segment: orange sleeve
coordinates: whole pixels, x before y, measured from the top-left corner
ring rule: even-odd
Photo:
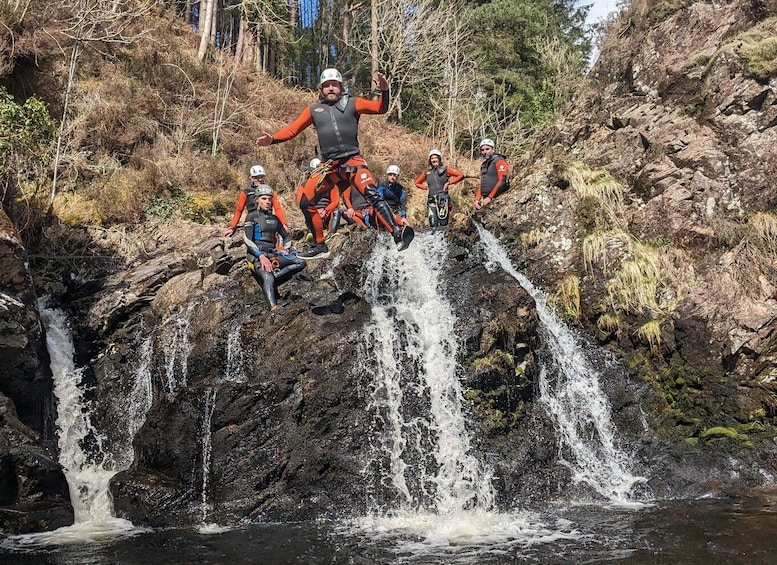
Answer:
[[[240,194],[233,217],[229,226],[231,230],[235,230],[240,220],[247,201],[247,197],[245,191],[241,190]]]
[[[451,167],[447,167],[447,173],[449,177],[449,185],[455,184],[461,181],[464,177],[463,173]]]
[[[280,221],[282,225],[288,225],[284,212],[279,199],[276,192],[273,192],[272,203],[272,208],[274,215],[276,215]]]
[[[293,123],[275,132],[272,137],[272,144],[280,143],[292,139],[313,123],[311,112],[309,107],[306,107]]]
[[[504,159],[499,159],[495,164],[497,176],[497,181],[488,196],[492,199],[494,198],[494,194],[496,193],[498,188],[502,186],[506,181],[505,180],[509,173],[509,167],[507,163]]]
[[[327,213],[331,213],[336,210],[340,203],[340,195],[338,187],[335,184],[330,191],[329,195],[330,201],[329,205],[326,206],[325,210]]]
[[[343,191],[342,195],[346,205],[346,208],[350,208],[352,209],[353,207],[351,199],[351,188],[350,186],[345,190]]]
[[[388,108],[388,96],[386,92],[382,92],[379,100],[371,100],[360,97],[355,98],[355,109],[360,114],[384,114]]]
[[[426,182],[426,172],[424,171],[423,170],[415,180],[415,186],[420,189],[424,190],[428,190],[428,186]]]

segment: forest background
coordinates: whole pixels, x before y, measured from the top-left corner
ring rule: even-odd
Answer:
[[[587,68],[592,45],[607,24],[595,29],[585,23],[589,6],[577,7],[575,0],[326,0],[205,0],[197,2],[138,0],[1,0],[0,5],[0,177],[3,207],[30,249],[45,240],[45,249],[33,251],[31,258],[78,271],[83,263],[62,265],[63,257],[88,254],[63,226],[89,226],[109,230],[135,225],[143,220],[181,218],[222,224],[235,202],[235,189],[245,183],[245,172],[257,159],[255,136],[290,122],[304,105],[315,100],[314,90],[320,70],[333,65],[342,71],[353,94],[369,95],[370,75],[377,69],[389,75],[392,100],[388,120],[368,120],[362,134],[365,153],[381,168],[394,161],[415,177],[430,146],[439,147],[453,164],[471,158],[481,137],[494,137],[501,153],[517,158],[565,105]],[[314,137],[310,133],[261,155],[273,185],[290,201],[301,178],[300,167],[315,154]]]

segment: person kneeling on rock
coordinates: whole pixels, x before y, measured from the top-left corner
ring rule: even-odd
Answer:
[[[286,281],[306,267],[306,262],[290,251],[291,237],[278,218],[271,211],[272,207],[273,191],[271,187],[262,183],[256,189],[257,211],[250,220],[246,221],[244,231],[244,241],[246,245],[248,266],[255,278],[262,288],[271,310],[278,309],[276,287]],[[277,248],[279,237],[283,247],[283,252]]]

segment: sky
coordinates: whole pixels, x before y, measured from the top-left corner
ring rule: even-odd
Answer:
[[[578,0],[577,5],[582,6],[592,4],[591,8],[589,11],[587,21],[588,24],[593,24],[607,16],[610,12],[616,10],[616,0]]]

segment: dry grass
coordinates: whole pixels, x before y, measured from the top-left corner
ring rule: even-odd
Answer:
[[[620,318],[614,313],[612,314],[608,313],[601,316],[597,319],[597,327],[602,331],[608,333],[615,333],[620,336],[621,330]]]
[[[747,74],[758,81],[766,81],[777,74],[777,17],[772,17],[760,22],[754,27],[736,37],[735,41],[730,44],[736,53],[740,55],[744,61]]]
[[[608,272],[608,266],[611,260],[607,260],[613,255],[617,255],[619,260],[623,253],[628,252],[631,247],[634,238],[625,230],[611,230],[597,231],[588,235],[583,239],[582,248],[583,259],[586,269],[591,270],[594,265],[598,265],[604,272]]]
[[[652,353],[658,356],[661,356],[661,322],[657,319],[653,319],[639,327],[636,332],[636,336],[642,341],[649,346]]]
[[[556,309],[563,315],[571,320],[578,321],[580,316],[580,279],[575,275],[568,275],[560,281],[557,292],[551,298],[551,302]]]
[[[732,249],[731,274],[734,279],[743,289],[747,293],[754,296],[760,296],[764,289],[763,281],[771,281],[772,285],[777,278],[777,216],[768,212],[760,212],[752,215],[738,233],[742,235],[740,242]]]
[[[622,211],[625,191],[625,187],[605,169],[599,169],[593,170],[583,163],[578,161],[570,164],[566,170],[566,176],[579,199],[582,206],[592,206],[602,214],[595,214],[599,226],[615,226],[621,228],[625,228]]]
[[[537,246],[542,240],[543,234],[541,230],[537,229],[533,229],[527,232],[521,232],[520,236],[520,240],[525,251]]]

